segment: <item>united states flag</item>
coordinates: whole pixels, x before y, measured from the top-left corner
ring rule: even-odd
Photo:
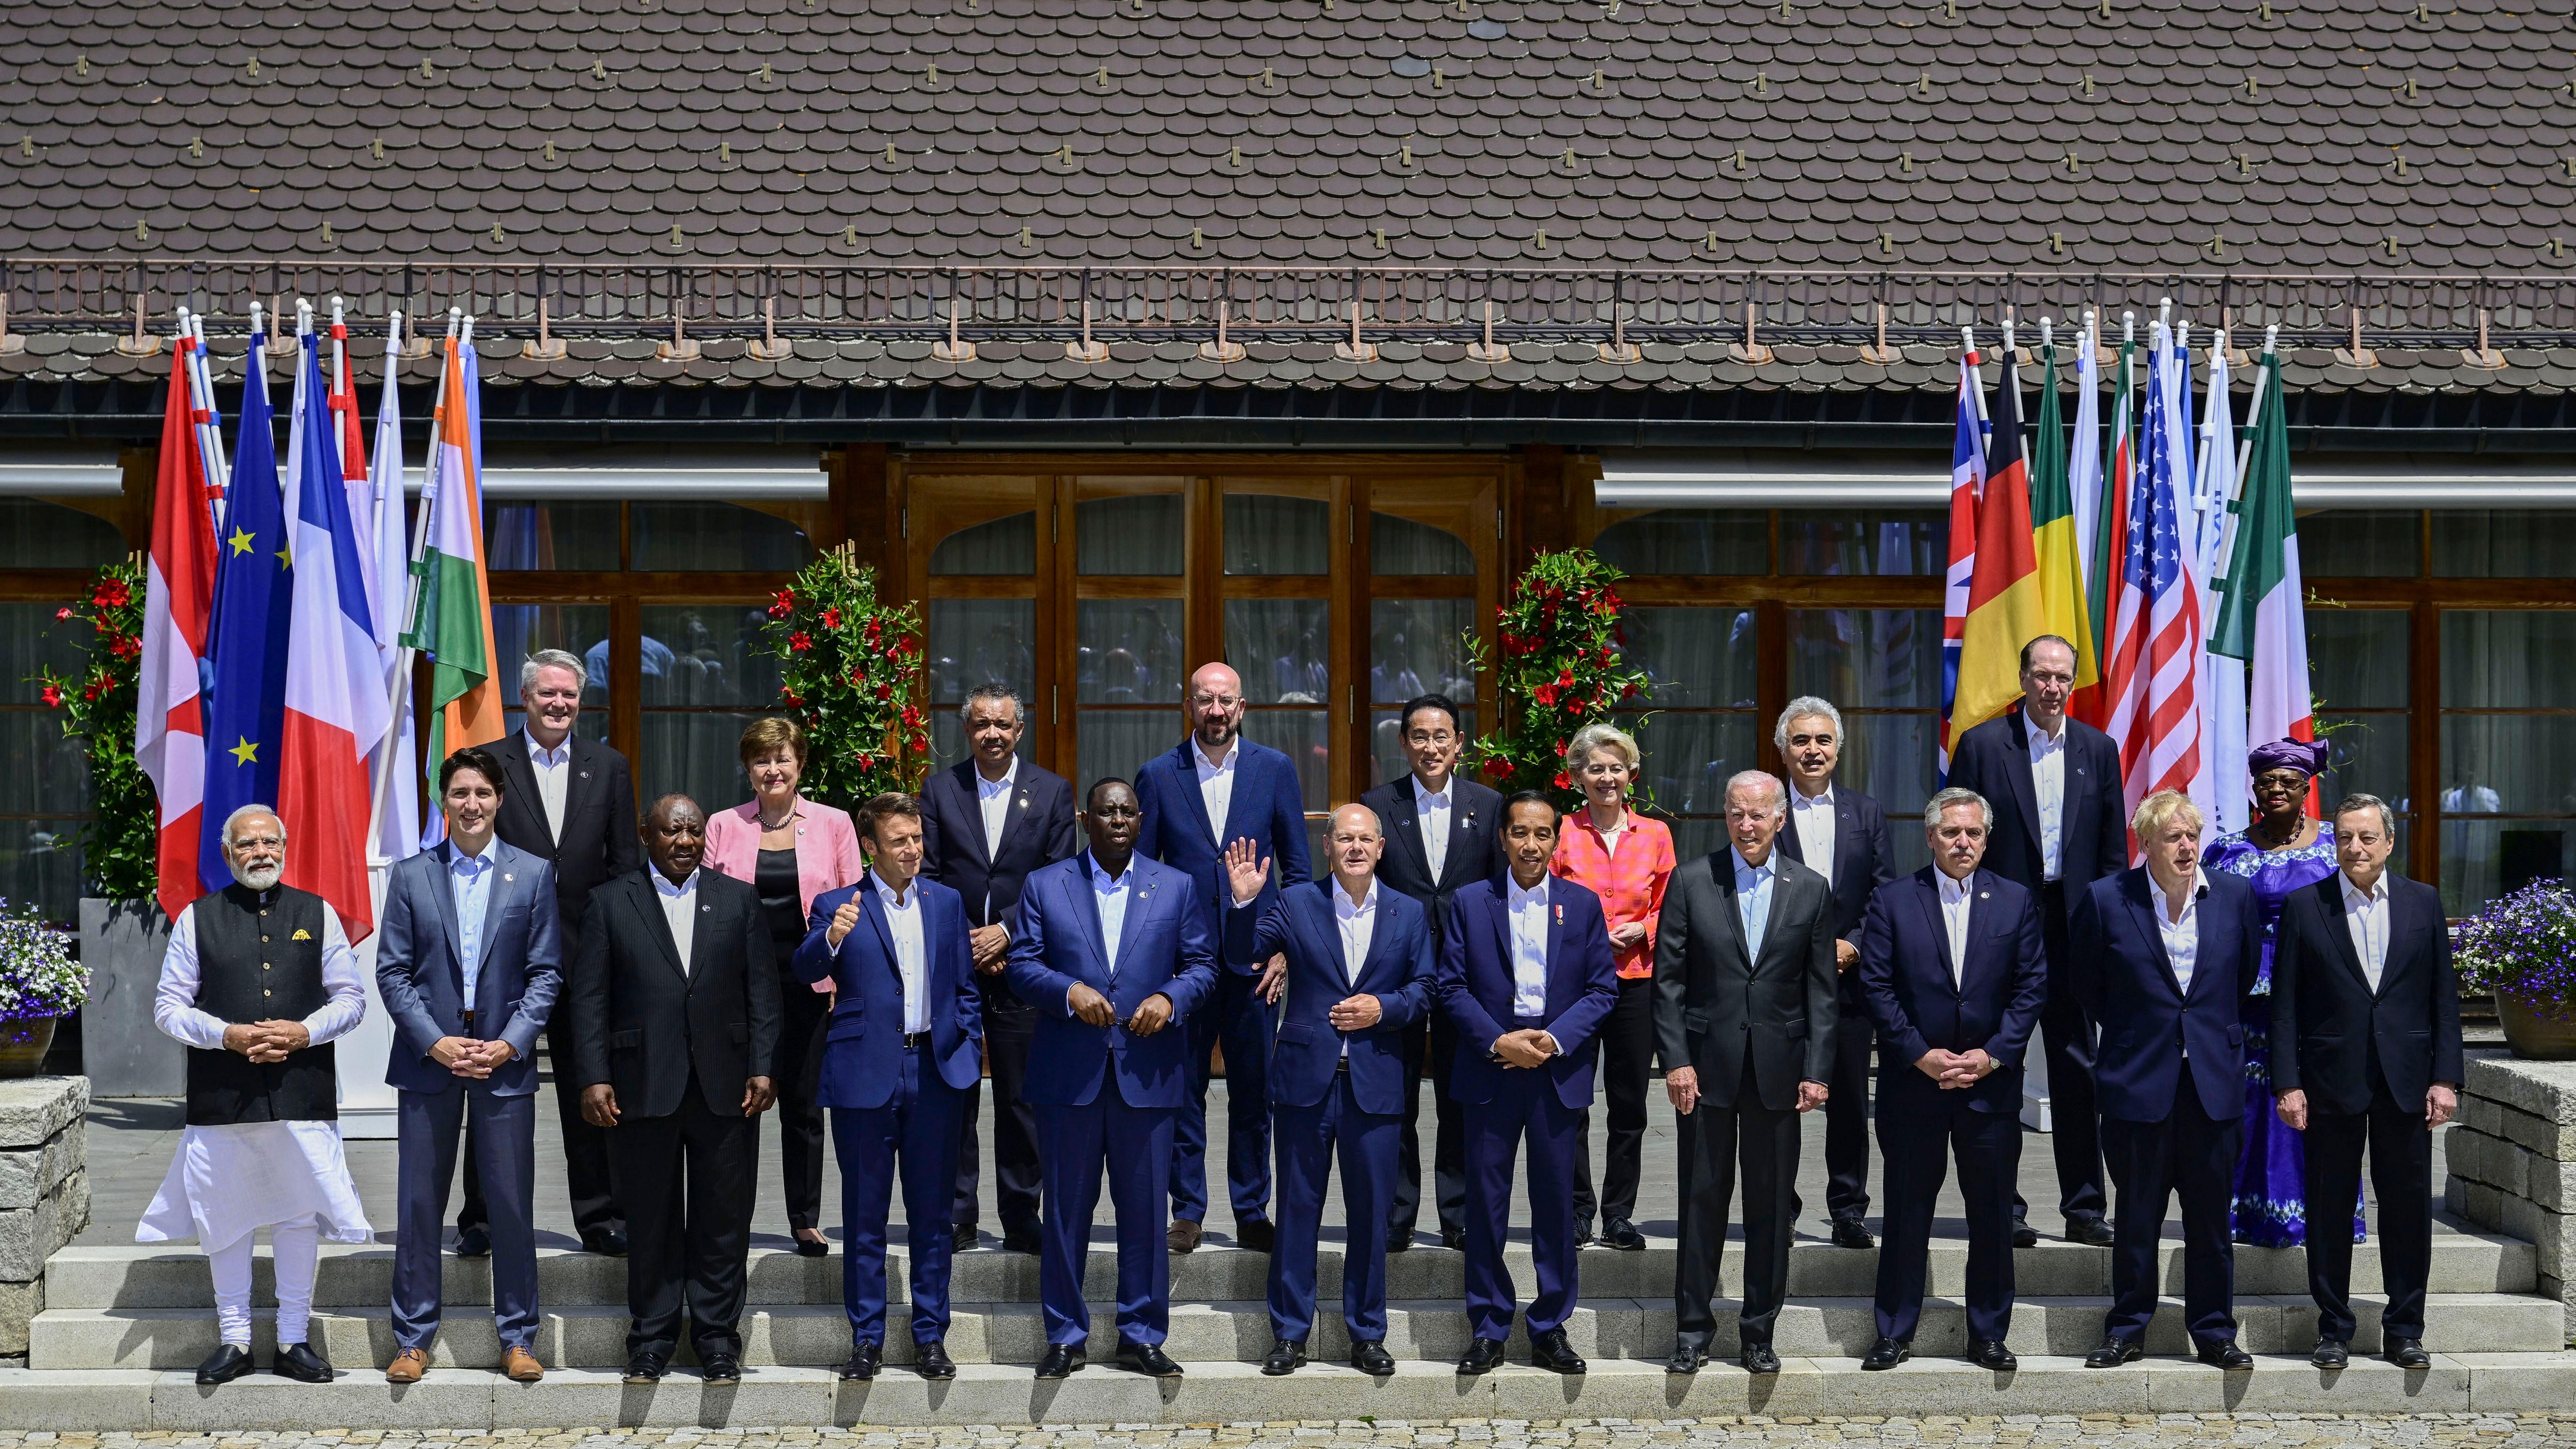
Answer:
[[[2165,327],[2159,323],[2151,352],[2158,375],[2148,387],[2145,437],[2130,498],[2126,532],[2119,563],[2105,679],[2109,705],[2107,731],[2119,747],[2127,804],[2131,810],[2158,789],[2188,790],[2199,771],[2201,748],[2197,685],[2203,635],[2197,583],[2184,557],[2180,498],[2184,484],[2164,370],[2172,365]]]

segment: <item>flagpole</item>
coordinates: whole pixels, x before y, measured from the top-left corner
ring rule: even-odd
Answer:
[[[2219,561],[2227,568],[2229,576],[2233,575],[2239,505],[2242,501],[2255,433],[2271,377],[2277,366],[2275,352],[2278,324],[2267,326],[2262,363],[2255,377],[2253,393],[2243,425],[2243,432],[2237,453],[2233,487],[2227,503],[2227,524]],[[2212,585],[2214,590],[2223,581],[2214,579]],[[2226,335],[2222,332],[2219,339],[2223,348]]]
[[[412,642],[422,595],[422,561],[436,498],[437,452],[441,444],[439,416],[446,405],[447,356],[453,353],[458,336],[461,309],[451,307],[448,317],[446,347],[442,352],[439,379],[433,407],[430,446],[425,458],[423,503],[415,520],[406,569],[406,598],[402,615],[403,627],[397,638],[398,652],[389,687],[389,715],[386,735],[377,742],[369,754],[388,749],[390,740],[397,739],[404,710],[408,705],[416,649]],[[394,770],[383,770],[372,793],[367,841],[372,852],[378,841]],[[397,366],[402,330],[399,311],[392,315],[387,341],[387,367]]]
[[[214,408],[210,376],[210,359],[202,315],[181,307],[179,314],[182,331],[188,346],[187,378],[191,396],[192,427],[198,446],[208,494],[207,502],[220,540],[229,490],[229,466],[220,437],[220,419]]]

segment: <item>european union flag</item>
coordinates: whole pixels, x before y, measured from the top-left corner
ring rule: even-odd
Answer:
[[[209,645],[210,699],[205,712],[207,756],[199,872],[208,890],[220,890],[233,882],[222,852],[223,824],[232,812],[247,803],[277,806],[291,607],[291,553],[272,429],[263,341],[256,332],[248,366],[231,481],[218,543],[218,568]]]

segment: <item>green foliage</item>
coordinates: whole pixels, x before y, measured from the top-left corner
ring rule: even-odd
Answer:
[[[879,602],[874,569],[857,565],[846,547],[818,557],[801,571],[790,588],[777,591],[763,633],[782,663],[780,706],[806,730],[810,749],[800,788],[810,798],[850,810],[879,793],[914,790],[929,761],[929,726],[917,689],[923,650],[920,618],[912,605],[888,606]]]
[[[1522,789],[1546,789],[1569,808],[1577,797],[1566,772],[1565,750],[1576,732],[1636,698],[1645,686],[1646,672],[1623,665],[1622,602],[1614,584],[1625,575],[1585,549],[1539,554],[1524,573],[1500,612],[1497,657],[1489,661],[1472,634],[1468,642],[1481,668],[1493,669],[1503,707],[1503,728],[1488,732],[1473,745],[1479,774],[1486,783],[1507,793]]]
[[[86,663],[78,677],[63,677],[48,669],[36,676],[45,704],[63,713],[63,733],[81,742],[88,766],[92,820],[72,833],[83,853],[86,888],[109,899],[147,899],[156,892],[157,802],[149,778],[142,772],[135,754],[144,590],[140,557],[100,569],[87,603],[58,610],[57,627],[86,627]]]

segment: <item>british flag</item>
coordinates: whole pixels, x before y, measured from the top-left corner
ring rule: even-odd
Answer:
[[[1976,560],[1979,503],[1986,476],[1984,421],[1978,381],[1978,357],[1970,334],[1964,340],[1955,417],[1953,471],[1945,578],[1942,660],[1942,726],[1939,745],[1939,775],[1946,781],[1953,743],[1950,719],[1956,696]]]
[[[2166,327],[2158,323],[2150,352],[2157,375],[2148,387],[2145,436],[2129,498],[2127,525],[2116,576],[2105,683],[2109,709],[2106,730],[2118,746],[2129,810],[2158,789],[2189,790],[2200,771],[2201,742],[2197,687],[2203,635],[2198,586],[2185,557],[2180,501],[2187,478],[2175,442],[2166,369],[2173,365]]]

